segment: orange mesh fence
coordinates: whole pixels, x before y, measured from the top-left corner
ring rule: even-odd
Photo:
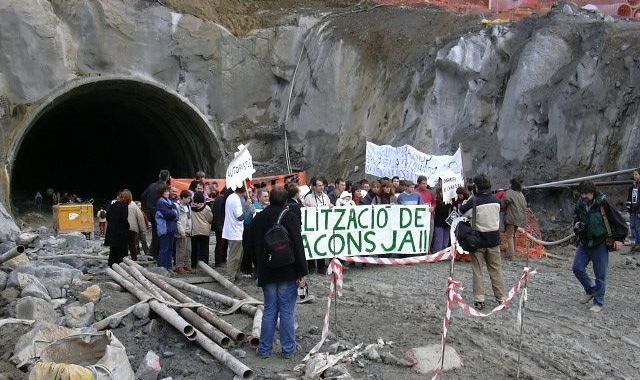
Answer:
[[[523,258],[527,256],[527,250],[530,259],[540,259],[546,256],[545,247],[528,239],[525,233],[517,232],[516,235],[516,255]],[[531,235],[539,240],[543,240],[542,237],[539,223],[535,214],[531,209],[528,209],[528,222],[525,230]],[[507,251],[507,240],[508,238],[506,233],[501,233],[501,250]]]

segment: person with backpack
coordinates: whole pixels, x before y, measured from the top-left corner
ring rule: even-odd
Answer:
[[[472,230],[477,231],[478,241],[476,249],[471,255],[472,261],[474,306],[478,310],[482,310],[485,305],[484,283],[482,266],[486,265],[490,278],[494,295],[498,304],[502,303],[506,296],[504,279],[503,275],[500,248],[500,201],[491,194],[491,183],[487,175],[481,174],[474,178],[475,189],[473,196],[465,203],[460,206],[459,211],[463,216],[472,219]]]
[[[308,273],[302,240],[300,219],[285,206],[289,197],[288,191],[280,187],[274,187],[270,193],[270,205],[255,216],[246,248],[255,259],[257,274],[258,286],[262,287],[264,298],[264,310],[258,355],[263,358],[267,358],[271,356],[278,319],[280,320],[280,339],[282,350],[282,356],[287,359],[292,358],[296,350],[296,336],[295,332],[296,320],[296,302],[298,294],[298,289],[306,287],[305,277]]]
[[[604,194],[598,192],[593,181],[583,181],[579,185],[580,198],[577,202],[575,209],[574,230],[579,242],[573,264],[573,273],[584,288],[585,295],[581,303],[586,304],[593,300],[590,310],[595,313],[601,312],[605,303],[606,279],[608,270],[609,250],[608,242],[612,242],[610,247],[616,250],[623,248],[623,242],[628,233],[628,229],[625,221],[617,210],[609,203]],[[593,262],[593,270],[595,277],[595,285],[586,272],[586,268],[589,262]]]

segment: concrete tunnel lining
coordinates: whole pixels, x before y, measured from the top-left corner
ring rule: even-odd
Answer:
[[[203,170],[213,175],[223,149],[215,130],[204,115],[187,99],[160,84],[143,79],[127,77],[101,77],[74,81],[66,84],[47,98],[18,129],[7,155],[10,198],[14,206],[27,202],[38,190],[42,192],[51,187],[61,192],[74,192],[85,197],[93,197],[102,201],[112,198],[119,189],[130,188],[137,197],[147,184],[156,178],[159,169],[168,168],[174,176],[191,177],[196,170]]]

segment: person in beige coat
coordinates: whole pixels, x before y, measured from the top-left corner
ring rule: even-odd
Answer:
[[[207,264],[209,264],[209,242],[213,218],[213,214],[211,209],[205,202],[205,195],[199,191],[194,194],[193,202],[191,207],[192,211],[192,228],[191,245],[192,249],[191,254],[191,259],[192,267],[197,267],[198,261],[202,261]]]
[[[511,189],[507,190],[505,197],[502,201],[502,206],[506,209],[505,214],[505,222],[508,247],[507,255],[506,257],[510,259],[515,256],[515,248],[516,244],[515,239],[518,228],[524,228],[527,223],[527,202],[522,192],[522,185],[520,181],[515,178],[511,180]]]
[[[128,243],[128,247],[132,260],[136,261],[140,251],[140,241],[146,230],[146,225],[143,213],[135,201],[128,204],[128,220],[129,226]]]

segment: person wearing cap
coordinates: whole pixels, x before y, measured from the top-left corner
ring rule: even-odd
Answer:
[[[211,209],[205,202],[205,197],[204,193],[196,192],[191,205],[192,215],[191,258],[191,268],[186,268],[187,272],[192,271],[192,268],[197,268],[198,261],[201,261],[209,265],[209,243],[211,228],[213,220],[213,214]]]
[[[479,248],[471,255],[472,261],[474,306],[478,310],[482,310],[485,305],[484,283],[482,266],[486,265],[490,278],[494,295],[499,304],[503,302],[506,296],[502,267],[500,248],[500,201],[491,194],[491,183],[487,175],[481,174],[474,177],[475,188],[474,195],[465,203],[460,206],[459,212],[465,217],[473,219],[475,213],[475,221],[471,222],[475,230],[479,232],[480,241]],[[477,208],[474,213],[473,207]]]

